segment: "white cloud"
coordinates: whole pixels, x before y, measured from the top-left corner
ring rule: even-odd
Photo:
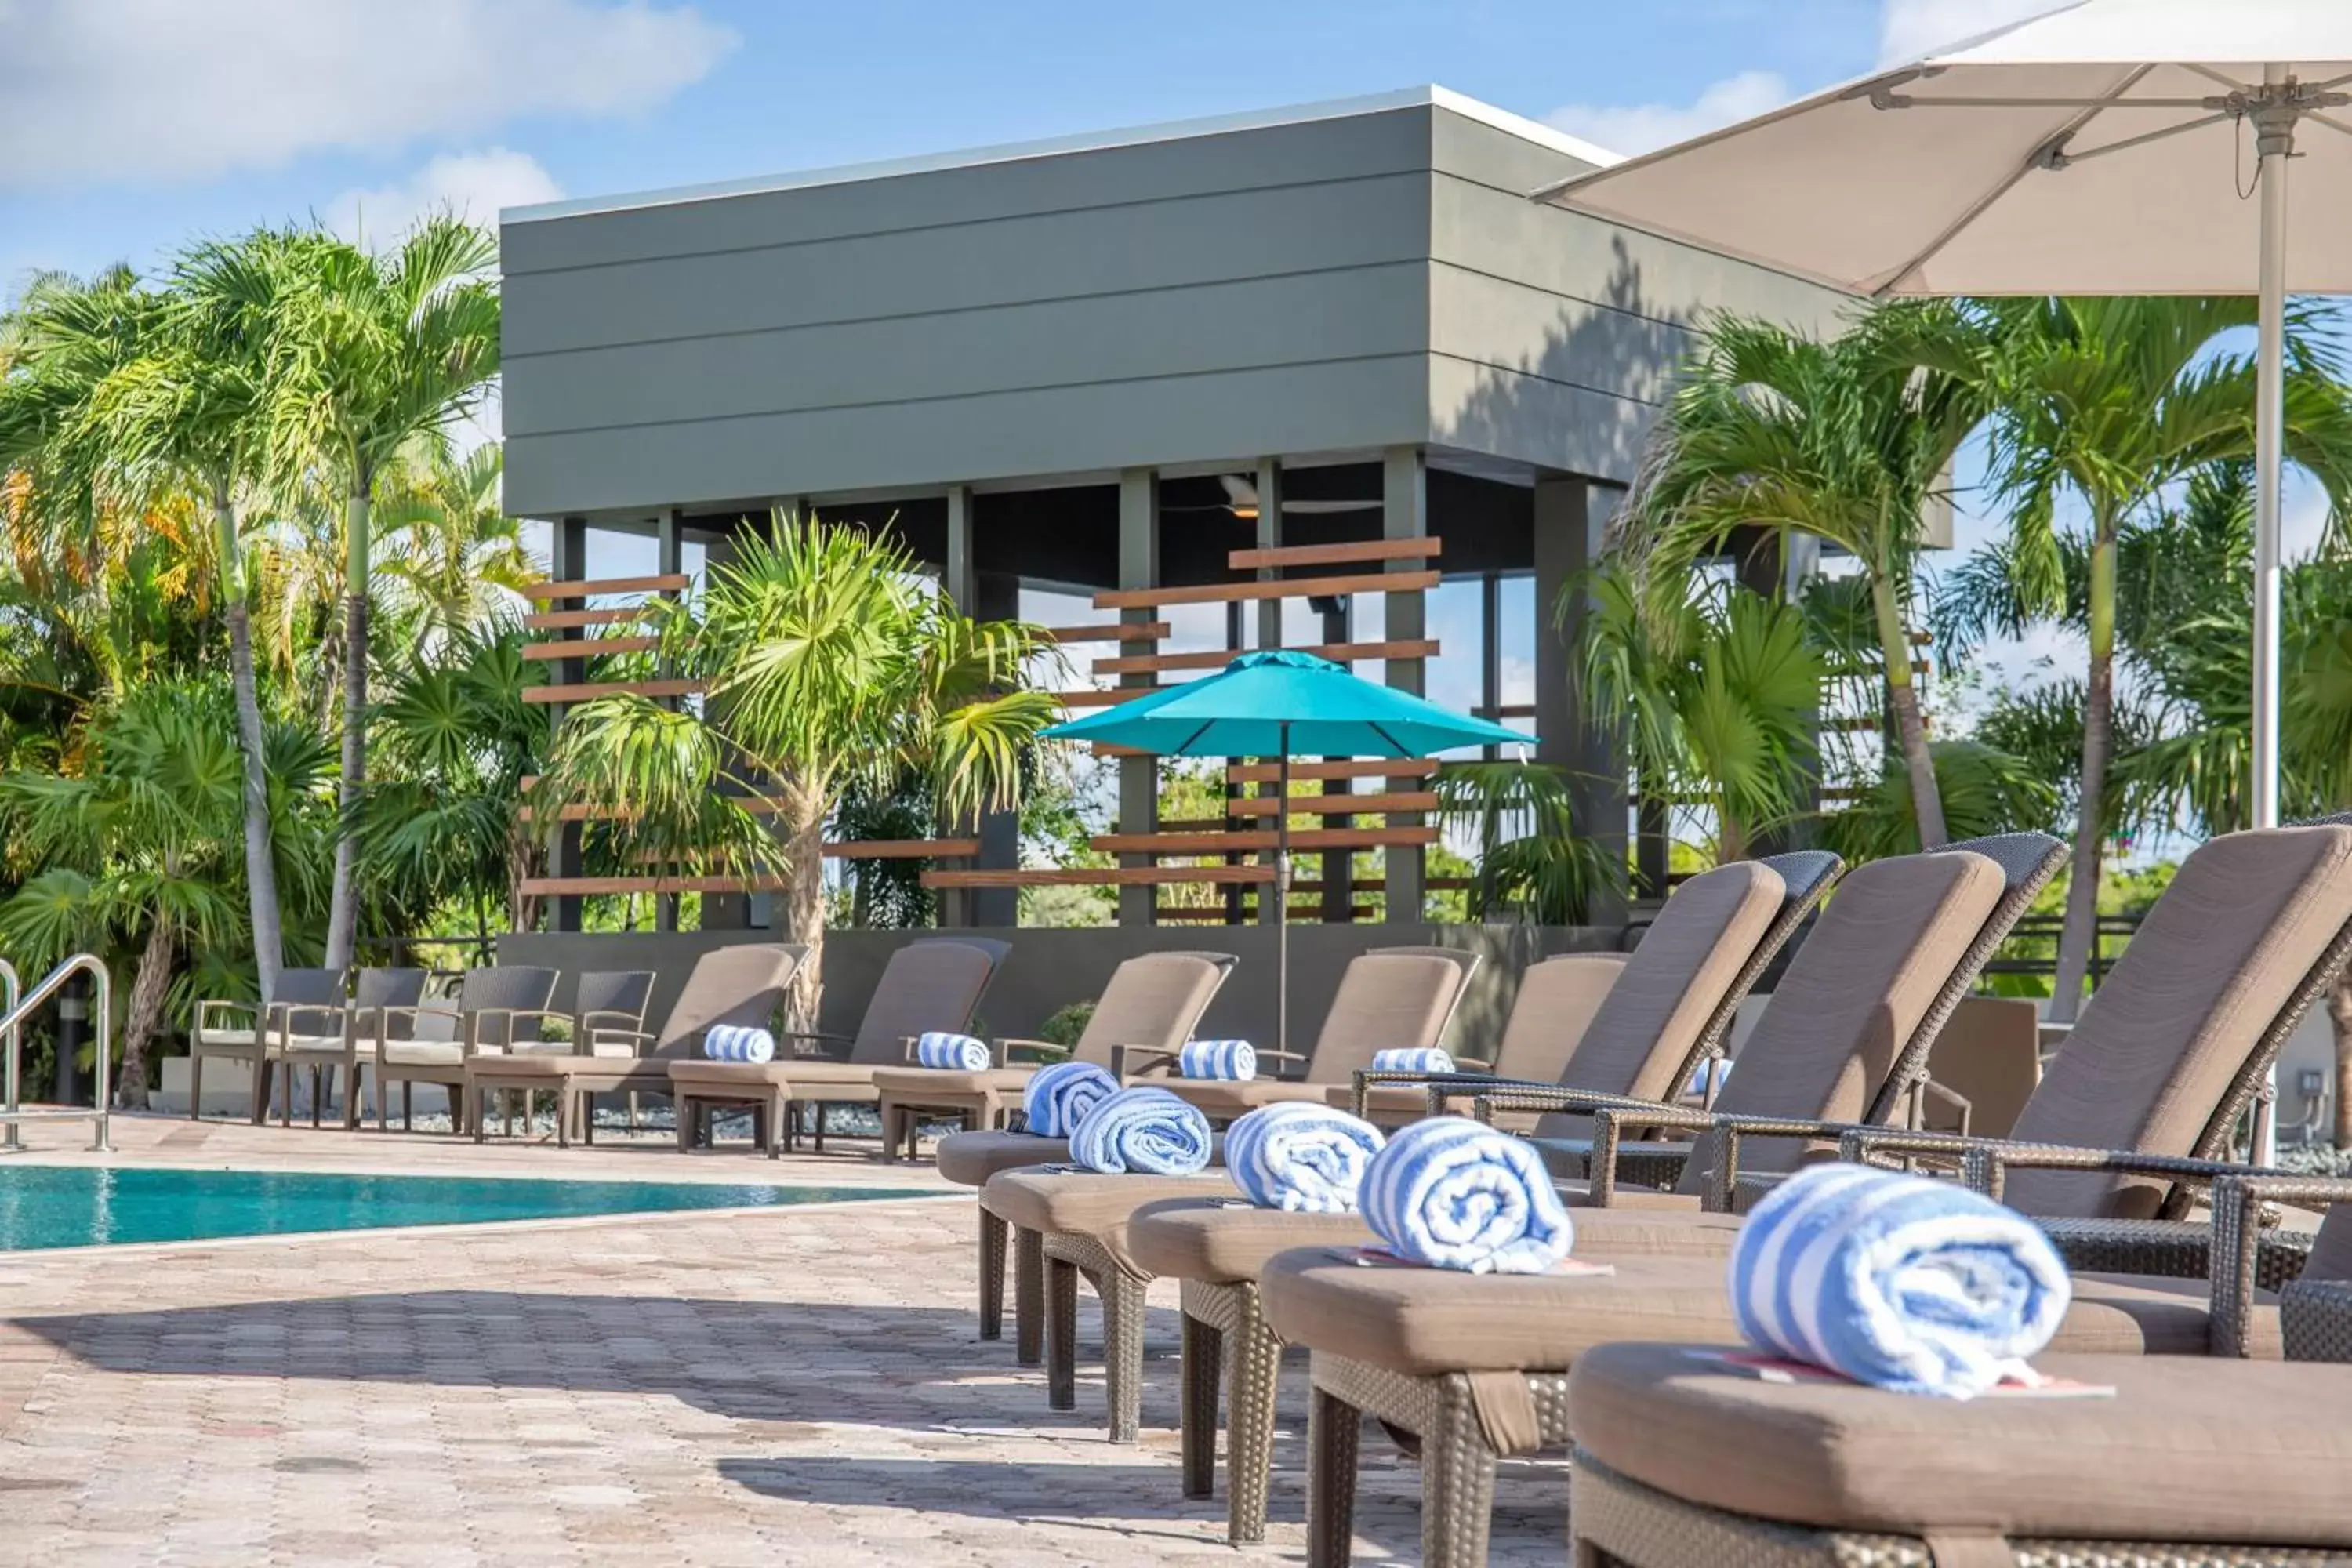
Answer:
[[[382,188],[347,190],[331,200],[322,216],[330,227],[347,237],[380,247],[393,243],[419,218],[446,209],[480,225],[495,226],[500,207],[556,200],[564,194],[553,177],[530,155],[499,146],[479,151],[436,156],[406,178]]]
[[[707,74],[738,39],[690,6],[637,0],[0,0],[0,37],[7,38],[7,88],[0,93],[0,188],[104,180],[187,181],[280,163],[312,151],[393,152],[419,139],[475,137],[514,119],[537,115],[608,116],[648,109]]]
[[[1654,104],[1622,106],[1570,105],[1545,117],[1552,126],[1620,153],[1639,154],[1677,142],[1780,106],[1793,97],[1785,80],[1776,73],[1752,69],[1710,84],[1688,105]]]
[[[1882,16],[1880,63],[1895,64],[1911,60],[1931,50],[1957,43],[2059,8],[2066,0],[1885,0]]]

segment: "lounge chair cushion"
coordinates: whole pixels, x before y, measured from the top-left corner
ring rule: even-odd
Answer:
[[[1576,1365],[1570,1398],[1578,1442],[1610,1470],[1704,1507],[1822,1528],[1955,1536],[2053,1537],[2114,1541],[2352,1546],[2352,1425],[2317,1415],[2352,1401],[2352,1366],[2182,1358],[2105,1358],[2051,1353],[2036,1361],[2047,1373],[2116,1389],[2115,1398],[1937,1400],[1829,1383],[1775,1384],[1691,1356],[1685,1347],[1635,1343],[1597,1349]]]
[[[938,1142],[935,1163],[940,1175],[963,1185],[981,1188],[995,1173],[1041,1164],[1066,1163],[1070,1159],[1068,1140],[1043,1138],[1024,1133],[991,1130],[954,1132]]]
[[[1264,1079],[1248,1080],[1160,1079],[1147,1080],[1174,1092],[1215,1121],[1233,1119],[1265,1105],[1286,1101],[1325,1102],[1325,1086],[1314,1083]]]
[[[923,1104],[925,1095],[945,1096],[953,1102],[992,1094],[1001,1097],[1020,1097],[1035,1069],[1016,1068],[968,1071],[909,1068],[874,1069],[871,1079],[884,1097],[913,1104]]]
[[[1221,1169],[1186,1176],[1012,1170],[992,1176],[982,1189],[982,1205],[1015,1227],[1045,1233],[1082,1235],[1095,1241],[1133,1274],[1149,1276],[1129,1249],[1129,1226],[1135,1212],[1148,1203],[1171,1197],[1240,1196],[1229,1175]]]
[[[778,1059],[763,1063],[714,1061],[701,1058],[681,1058],[665,1063],[667,1075],[683,1092],[709,1093],[735,1089],[763,1097],[771,1088],[784,1087],[797,1078],[799,1064]],[[871,1079],[866,1068],[850,1068],[862,1080]]]
[[[1186,1040],[1233,967],[1234,960],[1225,954],[1181,952],[1138,955],[1120,963],[1106,986],[1072,1052],[1075,1059],[1109,1067],[1115,1047],[1172,1052]]]
[[[457,1043],[414,1040],[393,1040],[383,1043],[377,1054],[387,1067],[444,1067],[458,1065],[466,1059],[463,1047]],[[340,1041],[335,1047],[340,1051]]]
[[[1268,1262],[1259,1277],[1268,1322],[1284,1341],[1418,1376],[1459,1372],[1562,1370],[1596,1345],[1622,1340],[1667,1338],[1719,1342],[1738,1340],[1721,1258],[1591,1254],[1616,1270],[1605,1277],[1484,1276],[1446,1269],[1361,1266],[1342,1251],[1313,1247],[1282,1253]],[[2202,1354],[2208,1348],[2208,1286],[2202,1281],[2077,1275],[2077,1297],[2055,1343],[2060,1349],[2118,1354]],[[2256,1325],[2256,1352],[2279,1354],[2275,1308],[2264,1308]]]

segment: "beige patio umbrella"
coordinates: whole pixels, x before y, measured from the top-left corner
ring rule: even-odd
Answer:
[[[2252,806],[2257,826],[2276,822],[2284,315],[2285,293],[2352,290],[2352,0],[2080,0],[1724,130],[1541,191],[1538,198],[1868,295],[2256,294],[2261,295]]]

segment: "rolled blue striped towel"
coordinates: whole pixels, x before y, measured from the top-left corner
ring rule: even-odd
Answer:
[[[1089,1112],[1119,1091],[1118,1080],[1108,1071],[1094,1064],[1065,1060],[1044,1067],[1033,1075],[1024,1089],[1024,1110],[1025,1128],[1030,1133],[1047,1138],[1067,1139]]]
[[[1225,1161],[1237,1184],[1256,1207],[1321,1214],[1353,1212],[1359,1205],[1360,1190],[1373,1157],[1383,1146],[1383,1134],[1369,1121],[1338,1110],[1307,1101],[1278,1103],[1250,1111],[1234,1121],[1226,1133]]]
[[[740,1026],[718,1026],[708,1031],[703,1040],[703,1054],[708,1060],[762,1064],[772,1061],[775,1053],[775,1041],[769,1030]]]
[[[1729,1272],[1732,1306],[1742,1334],[1770,1352],[1891,1390],[1966,1400],[2011,1377],[2033,1378],[2024,1361],[2047,1346],[2069,1307],[2072,1283],[2059,1254],[2041,1229],[2018,1213],[1955,1184],[1845,1163],[1824,1163],[1792,1174],[1758,1203],[1736,1238]]]
[[[1417,1121],[1392,1134],[1366,1173],[1360,1201],[1364,1218],[1391,1251],[1410,1261],[1476,1273],[1542,1273],[1568,1255],[1574,1232],[1569,1215],[1538,1153],[1530,1144],[1465,1117],[1438,1117]]]
[[[1440,1074],[1452,1073],[1455,1068],[1450,1053],[1440,1047],[1385,1048],[1375,1052],[1370,1064],[1372,1070]]]
[[[1732,1072],[1733,1061],[1729,1058],[1716,1058],[1703,1061],[1695,1068],[1684,1089],[1685,1095],[1702,1098],[1708,1091],[1711,1076],[1714,1089],[1718,1094]]]
[[[1205,1114],[1170,1091],[1153,1085],[1125,1089],[1105,1100],[1086,1115],[1069,1137],[1073,1162],[1090,1171],[1113,1173],[1131,1172],[1161,1175],[1188,1175],[1207,1167],[1213,1152],[1213,1131]]]
[[[1182,1045],[1179,1053],[1179,1074],[1187,1079],[1248,1080],[1255,1077],[1255,1053],[1247,1040],[1192,1040]]]
[[[916,1044],[917,1062],[923,1068],[980,1073],[990,1068],[993,1059],[987,1045],[977,1037],[954,1032],[930,1031],[919,1036]]]

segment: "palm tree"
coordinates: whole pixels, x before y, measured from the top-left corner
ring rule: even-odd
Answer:
[[[331,479],[342,495],[345,533],[341,797],[347,821],[337,848],[327,948],[329,966],[349,965],[355,941],[357,845],[352,832],[365,783],[371,515],[379,479],[404,447],[424,433],[441,431],[478,404],[499,364],[499,298],[488,270],[497,258],[495,237],[448,214],[425,219],[390,253],[379,256],[318,228],[288,233],[268,249],[269,265],[248,279],[248,288],[265,293],[271,317],[265,371],[273,441],[281,470]]]
[[[463,661],[475,647],[519,626],[529,604],[523,590],[548,574],[524,542],[520,521],[505,514],[501,502],[502,447],[488,442],[460,457],[437,435],[415,445],[388,477],[374,520],[380,537],[374,587],[379,612],[403,629],[402,639],[436,659],[447,653]]]
[[[1902,302],[1874,309],[1832,342],[1815,341],[1769,322],[1727,316],[1715,322],[1650,443],[1633,489],[1617,521],[1615,543],[1647,612],[1663,620],[1675,615],[1698,562],[1728,547],[1740,529],[1811,534],[1851,554],[1868,589],[1887,700],[1923,844],[1943,844],[1948,836],[1912,668],[1911,618],[1915,573],[1925,512],[1944,497],[1954,456],[1989,412],[1992,341],[1979,320],[1948,302]]]
[[[1508,917],[1537,925],[1571,925],[1585,922],[1594,903],[1623,884],[1624,868],[1600,840],[1577,832],[1572,817],[1572,795],[1563,770],[1539,764],[1478,761],[1443,763],[1436,781],[1440,818],[1468,830],[1478,848],[1465,914],[1473,921]]]
[[[714,570],[698,610],[675,606],[659,624],[665,658],[707,680],[707,712],[677,712],[630,695],[597,700],[567,715],[533,808],[582,805],[608,818],[616,846],[633,858],[782,873],[788,935],[809,950],[789,1006],[795,1028],[814,1028],[825,918],[822,851],[826,827],[854,782],[881,791],[909,771],[929,781],[943,821],[1017,805],[1026,749],[1055,714],[1051,695],[1026,687],[1025,664],[1044,649],[1034,629],[1017,623],[977,623],[961,616],[917,573],[914,560],[888,540],[778,512],[772,539],[745,539],[732,563]],[[772,813],[772,834],[746,807]]]
[[[2001,303],[1982,307],[2002,337],[1993,459],[1997,488],[2011,505],[2010,574],[2019,618],[2062,613],[2068,605],[2056,521],[2058,498],[2070,495],[2086,513],[2079,621],[2088,645],[2074,840],[2052,1011],[2053,1018],[2070,1020],[2079,1007],[2095,934],[2113,742],[2119,551],[2127,527],[2192,475],[2215,462],[2252,455],[2255,380],[2250,353],[2210,352],[2217,334],[2253,321],[2251,300],[2101,297]],[[2352,442],[2342,430],[2341,395],[2313,358],[2313,331],[2303,322],[2294,342],[2295,392],[2289,409],[2294,455],[2329,477],[2352,473]]]

